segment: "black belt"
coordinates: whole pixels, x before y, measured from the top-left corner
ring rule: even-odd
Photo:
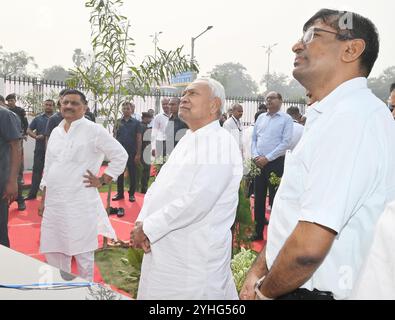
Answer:
[[[299,288],[294,291],[284,295],[277,298],[277,300],[334,300],[333,294],[332,292],[324,291],[320,291],[316,289],[312,291],[303,288]]]

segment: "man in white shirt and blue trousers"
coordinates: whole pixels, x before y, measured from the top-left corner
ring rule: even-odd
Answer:
[[[266,97],[268,112],[261,114],[256,121],[253,132],[252,141],[252,157],[257,166],[261,169],[261,174],[255,178],[255,188],[254,193],[255,197],[254,210],[256,225],[256,234],[253,240],[263,240],[263,232],[264,226],[269,223],[265,217],[267,192],[269,189],[269,205],[272,206],[276,191],[275,187],[269,181],[270,175],[273,171],[279,178],[283,175],[284,163],[284,157],[287,149],[289,149],[292,138],[293,130],[293,120],[289,115],[280,110],[282,103],[282,95],[276,92],[269,92]]]

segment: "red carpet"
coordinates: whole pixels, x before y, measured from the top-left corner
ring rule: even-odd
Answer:
[[[11,248],[15,250],[45,262],[45,257],[39,253],[40,228],[41,222],[41,218],[37,213],[40,200],[31,200],[26,202],[27,209],[24,211],[17,211],[17,205],[15,202],[11,205],[9,215],[9,233]],[[129,240],[131,230],[143,203],[143,195],[136,193],[136,202],[132,203],[127,200],[116,201],[111,203],[111,206],[116,207],[120,206],[125,208],[125,216],[121,218],[114,216],[110,216],[110,220],[116,232],[118,238],[125,241]],[[96,264],[95,266],[94,280],[95,282],[104,283]],[[76,268],[75,263],[73,263],[72,272],[76,274]],[[106,200],[107,194],[101,194],[104,203]],[[102,238],[99,236],[99,245],[102,246]]]
[[[37,213],[40,200],[26,201],[27,210],[23,211],[18,211],[17,206],[15,202],[11,205],[9,215],[9,234],[12,249],[45,262],[45,257],[39,253],[39,246],[41,218]],[[115,215],[110,215],[110,220],[116,232],[118,239],[125,241],[129,240],[131,230],[143,204],[144,196],[143,194],[136,193],[136,202],[132,203],[125,199],[118,201],[112,201],[111,207],[123,207],[125,210],[125,217],[119,218]],[[267,238],[267,227],[264,228],[264,240],[255,242],[251,245],[255,251],[260,252]],[[103,283],[103,280],[96,265],[94,277],[95,282]],[[31,173],[25,173],[24,178],[26,186],[31,183]],[[108,194],[104,193],[101,196],[104,203]],[[251,202],[251,210],[253,213],[254,200],[252,197]],[[99,246],[102,246],[102,238],[99,236]],[[72,272],[76,273],[76,268],[74,263]],[[265,218],[269,219],[270,215],[267,213]],[[106,168],[103,166],[101,172]]]

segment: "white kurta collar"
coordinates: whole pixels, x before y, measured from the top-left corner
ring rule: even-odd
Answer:
[[[83,117],[79,119],[72,122],[68,131],[69,132],[76,127],[77,127],[81,124],[86,121],[85,117]],[[66,123],[66,121],[64,118],[59,125],[59,126],[64,129],[62,131],[65,132],[64,127]]]
[[[210,123],[203,127],[202,127],[195,131],[194,132],[189,129],[187,132],[187,134],[193,134],[198,135],[203,134],[207,132],[215,129],[220,127],[220,124],[218,120],[215,120]]]

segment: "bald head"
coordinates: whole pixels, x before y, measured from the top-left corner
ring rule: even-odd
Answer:
[[[237,119],[238,120],[242,117],[243,113],[243,109],[242,105],[241,105],[237,103],[236,103],[232,105],[232,109],[231,107],[233,117]]]

